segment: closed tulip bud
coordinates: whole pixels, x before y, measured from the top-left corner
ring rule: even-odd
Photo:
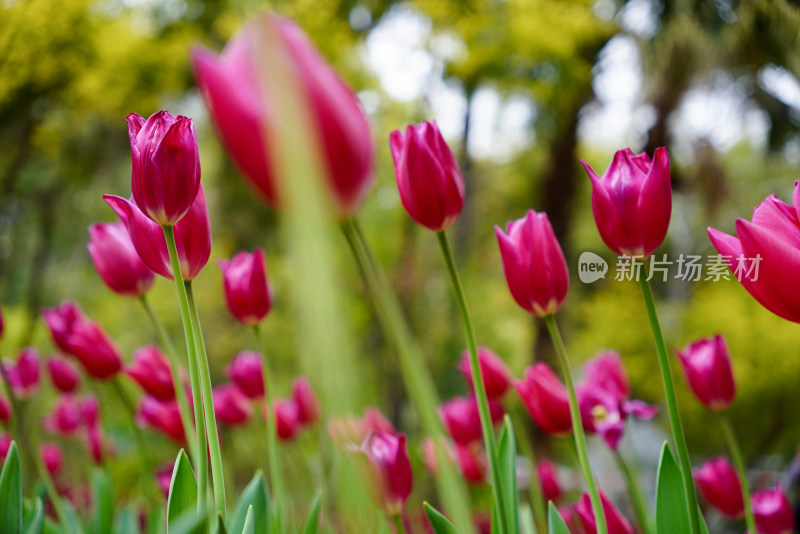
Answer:
[[[629,148],[617,151],[610,166],[603,176],[599,177],[586,162],[582,162],[592,182],[592,207],[597,228],[605,244],[617,254],[632,257],[646,257],[653,253],[663,242],[667,232],[671,215],[672,198],[669,157],[665,148],[660,147],[655,150],[653,161],[647,154],[634,155]]]
[[[390,144],[395,170],[395,175],[402,204],[413,220],[424,227],[436,232],[446,230],[460,215],[464,203],[465,187],[461,172],[455,157],[443,138],[435,122],[431,123],[426,121],[421,124],[408,126],[405,133],[398,130],[391,133]]]
[[[360,449],[368,460],[375,495],[383,510],[390,516],[400,515],[411,493],[413,481],[413,475],[406,445],[406,438],[404,434],[374,433],[367,436]]]
[[[146,393],[162,401],[175,400],[175,392],[171,369],[167,358],[155,345],[148,345],[137,350],[133,355],[133,363],[126,366],[125,373],[138,383]]]
[[[91,428],[99,426],[100,420],[100,412],[99,403],[97,397],[92,394],[84,395],[80,400],[80,407],[83,423],[87,428]]]
[[[0,396],[0,423],[7,424],[11,422],[12,412],[11,405],[7,398],[1,395]]]
[[[162,228],[158,224],[147,218],[135,202],[113,195],[103,195],[105,200],[117,214],[125,225],[135,249],[144,263],[154,272],[170,280],[174,280],[168,249]],[[188,212],[173,228],[177,251],[181,265],[181,273],[186,282],[198,276],[207,263],[210,256],[211,246],[210,225],[204,191],[201,186]]]
[[[776,486],[776,488],[764,490],[754,493],[752,497],[752,506],[758,532],[761,534],[790,534],[795,531],[795,516],[792,506],[782,488]]]
[[[704,463],[701,467],[693,469],[693,475],[700,491],[706,501],[727,516],[736,519],[744,516],[744,506],[740,479],[735,469],[725,457],[719,457]]]
[[[31,347],[25,347],[19,352],[16,363],[6,359],[2,363],[5,369],[13,393],[17,398],[26,399],[32,397],[38,389],[40,377],[39,360],[39,355],[37,351]]]
[[[607,529],[608,534],[634,534],[634,530],[628,521],[608,498],[600,491],[600,496],[606,521]],[[574,507],[587,534],[597,534],[597,529],[596,522],[590,499],[589,494],[585,493]]]
[[[75,367],[67,360],[58,356],[50,356],[47,361],[47,366],[51,381],[56,389],[64,393],[71,393],[79,388],[81,380],[80,375]]]
[[[556,238],[547,215],[530,210],[524,218],[508,222],[505,234],[499,227],[495,227],[506,280],[511,293],[517,303],[525,310],[539,317],[554,314],[560,307],[566,297],[569,283],[567,265],[561,248]]]
[[[276,418],[276,433],[279,440],[287,442],[293,440],[297,435],[300,429],[301,424],[298,418],[298,409],[293,400],[277,398],[273,403],[272,412]]]
[[[319,419],[321,410],[319,402],[313,390],[309,381],[306,377],[302,376],[294,380],[292,387],[292,398],[298,410],[298,419],[301,424],[306,425],[312,425]]]
[[[536,465],[537,473],[545,501],[550,501],[557,502],[563,494],[563,492],[558,482],[557,469],[556,465],[550,460],[545,459],[537,461]]]
[[[122,366],[122,360],[118,350],[109,337],[97,323],[86,318],[76,304],[69,301],[64,301],[56,308],[44,310],[42,315],[49,329],[54,342],[59,348],[79,361],[89,375],[100,380],[111,378],[117,374]]]
[[[154,273],[144,263],[139,256],[134,247],[127,230],[121,221],[113,223],[96,223],[89,227],[90,240],[88,246],[90,256],[98,273],[105,284],[113,291],[121,295],[131,297],[141,297],[150,289],[154,281]]]
[[[168,437],[179,443],[183,443],[186,439],[183,425],[177,401],[169,401],[163,402],[149,395],[145,395],[140,402],[136,418],[138,423],[142,426],[149,427],[159,431]]]
[[[478,357],[487,397],[492,398],[499,398],[504,396],[510,385],[511,379],[511,374],[505,363],[496,354],[486,347],[478,347]],[[458,368],[464,376],[468,385],[472,390],[473,383],[468,351],[464,351],[461,356]]]
[[[620,400],[625,400],[629,398],[631,387],[626,373],[621,361],[620,355],[615,351],[606,350],[601,352],[583,364],[582,370],[587,382],[591,382],[601,388],[617,397]]]
[[[284,126],[275,122],[275,110],[284,104],[275,100],[268,72],[272,61],[279,61],[290,66],[303,97],[307,100],[310,122],[319,143],[328,185],[337,209],[343,216],[356,211],[372,183],[375,154],[368,121],[356,97],[314,47],[308,38],[294,22],[270,14],[251,21],[227,45],[221,56],[202,49],[193,50],[192,59],[196,80],[224,145],[250,184],[274,206],[280,204],[283,194],[278,168],[274,168],[272,148],[268,140]],[[271,56],[264,53],[263,42],[273,34],[276,46],[270,50]]]
[[[236,356],[226,370],[226,374],[242,393],[251,399],[258,399],[263,397],[265,393],[262,365],[262,358],[260,354],[252,351],[245,351],[236,355]]]
[[[238,253],[232,259],[225,261],[221,259],[217,262],[223,273],[224,289],[225,300],[229,311],[239,322],[246,326],[256,326],[266,317],[272,307],[272,292],[267,280],[264,250],[258,248],[251,254],[244,251]]]
[[[83,419],[80,402],[76,398],[71,395],[62,395],[59,399],[53,411],[44,420],[44,426],[49,432],[66,437],[74,436],[82,426]]]
[[[226,384],[213,389],[214,410],[216,418],[223,423],[229,426],[240,426],[246,424],[249,420],[252,412],[252,408],[249,401],[234,384]]]
[[[173,226],[185,216],[198,192],[201,174],[197,142],[192,120],[180,115],[176,117],[163,110],[154,114],[147,120],[134,113],[127,116],[132,158],[132,171],[131,190],[136,203],[147,217],[161,226]]]
[[[440,406],[439,411],[440,417],[446,429],[454,442],[466,445],[482,440],[482,430],[477,401],[474,397],[454,397]],[[494,399],[489,399],[489,406],[491,419],[494,424],[501,422],[504,414],[502,405]]]
[[[725,410],[734,400],[736,390],[729,352],[724,338],[719,334],[712,338],[703,338],[689,345],[682,351],[677,352],[687,382],[698,400],[710,409],[716,411]]]
[[[53,443],[42,443],[40,446],[40,452],[41,458],[48,472],[51,476],[56,475],[61,470],[63,463],[63,455],[60,445]]]
[[[540,362],[528,367],[525,371],[523,380],[514,383],[515,388],[534,421],[541,429],[549,434],[558,435],[565,435],[571,432],[572,426],[567,389],[553,372],[547,364]]]

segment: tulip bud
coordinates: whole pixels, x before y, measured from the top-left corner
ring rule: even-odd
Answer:
[[[81,378],[76,368],[67,360],[58,356],[50,356],[47,361],[47,366],[51,381],[56,389],[63,393],[72,393],[80,386]]]
[[[63,462],[63,455],[60,445],[53,443],[42,443],[40,446],[40,454],[43,462],[49,474],[52,476],[56,475],[61,469]]]
[[[16,363],[6,359],[1,363],[4,367],[14,395],[19,398],[24,399],[32,397],[38,389],[40,377],[39,360],[39,354],[33,347],[25,347],[19,352]]]
[[[283,194],[279,170],[273,167],[274,154],[269,139],[284,126],[275,123],[275,109],[284,104],[276,100],[267,70],[275,59],[289,65],[308,104],[309,118],[320,145],[322,161],[330,191],[340,214],[347,215],[356,211],[373,181],[374,150],[368,121],[356,97],[314,47],[307,37],[294,22],[271,15],[267,15],[249,22],[240,33],[229,42],[221,56],[202,49],[193,50],[192,59],[196,80],[224,145],[251,185],[273,205],[279,204]],[[260,47],[268,35],[274,35],[277,47],[271,49],[272,59]]]
[[[183,443],[186,439],[180,411],[176,400],[163,402],[149,395],[145,395],[140,402],[136,418],[138,422],[141,426],[150,427],[159,431],[168,437],[179,443]]]
[[[794,532],[795,522],[795,517],[793,509],[782,488],[776,486],[776,488],[764,490],[757,492],[752,496],[752,506],[758,532],[762,534],[790,534]]]
[[[607,529],[608,534],[634,534],[634,530],[628,521],[608,498],[600,491],[600,496],[606,521]],[[587,534],[597,534],[597,529],[596,522],[588,493],[584,493],[579,502],[574,507]]]
[[[89,454],[97,466],[102,466],[107,453],[113,454],[112,444],[108,442],[103,431],[102,427],[98,425],[87,429],[87,433],[85,437],[86,441],[86,446]]]
[[[524,218],[508,222],[505,234],[499,227],[495,227],[506,279],[510,291],[516,302],[525,310],[539,317],[554,314],[560,307],[566,297],[568,286],[568,271],[563,252],[556,238],[547,215],[530,210]]]
[[[610,167],[603,176],[599,177],[585,161],[581,160],[592,182],[592,207],[597,228],[605,244],[617,254],[632,257],[647,257],[661,245],[666,235],[671,215],[672,199],[669,157],[665,148],[658,147],[652,162],[647,154],[634,155],[630,149],[617,151]]]
[[[201,174],[197,142],[192,120],[180,115],[176,117],[163,110],[154,114],[147,120],[133,112],[127,118],[132,158],[132,171],[131,190],[136,203],[147,217],[161,226],[173,226],[185,216],[198,192]]]
[[[300,422],[298,418],[298,409],[296,404],[291,400],[278,398],[273,403],[272,412],[276,418],[276,433],[278,438],[282,441],[292,441],[297,435],[300,429]]]
[[[622,401],[628,399],[630,395],[630,384],[628,379],[619,354],[615,351],[606,350],[601,352],[583,364],[582,370],[587,382],[591,382],[599,387],[612,394]]]
[[[727,459],[723,457],[719,457],[705,463],[699,468],[693,469],[693,476],[703,497],[713,506],[729,517],[736,519],[742,517],[744,513],[744,507],[741,484],[737,472]]]
[[[238,354],[233,360],[226,370],[226,374],[236,385],[244,395],[251,399],[257,399],[264,396],[265,391],[262,367],[262,358],[260,354],[252,351],[245,351]]]
[[[126,366],[125,373],[138,383],[146,393],[162,401],[175,400],[175,391],[171,369],[168,359],[155,345],[148,345],[137,350],[133,355],[133,363]]]
[[[511,378],[511,374],[505,363],[496,354],[486,347],[478,347],[478,358],[485,387],[486,393],[488,398],[499,398],[504,396],[510,384]],[[468,350],[462,353],[458,368],[464,376],[469,388],[472,389],[472,375]]]
[[[558,482],[557,471],[556,465],[550,460],[545,459],[537,461],[536,465],[537,473],[542,490],[542,493],[546,502],[550,501],[557,502],[563,494],[563,492]]]
[[[256,326],[263,320],[271,309],[272,301],[272,293],[267,280],[264,251],[259,248],[251,254],[244,251],[240,252],[228,261],[218,260],[218,264],[223,273],[225,299],[229,311],[239,322],[246,326]]]
[[[306,425],[312,425],[319,419],[321,410],[319,402],[312,388],[310,383],[306,377],[302,376],[294,380],[292,387],[292,398],[298,409],[298,419],[301,424]]]
[[[114,223],[96,223],[89,227],[90,240],[88,246],[89,253],[97,271],[104,283],[113,291],[123,296],[140,297],[150,289],[154,280],[154,273],[143,262],[136,251],[124,224],[119,221]]]
[[[717,335],[713,338],[703,338],[689,345],[682,351],[676,351],[678,356],[688,384],[698,400],[711,410],[720,411],[726,409],[734,399],[736,390],[729,353],[725,340],[721,335]]]
[[[547,364],[540,362],[526,368],[523,380],[514,383],[515,388],[537,426],[547,433],[557,435],[565,435],[571,433],[572,427],[569,405],[568,393],[565,387]]]
[[[383,509],[390,517],[400,515],[412,490],[413,474],[406,446],[406,438],[404,434],[373,433],[366,438],[360,450],[369,461],[371,477],[374,486],[375,494]]]
[[[98,399],[94,394],[84,395],[80,401],[80,409],[83,422],[87,429],[99,426],[100,420],[100,411]]]
[[[252,408],[247,398],[239,390],[234,384],[226,384],[213,389],[214,410],[216,418],[223,423],[230,426],[240,426],[246,424],[251,416]]]
[[[1,395],[0,396],[0,423],[7,424],[11,422],[12,412],[11,405],[7,398]]]
[[[446,230],[460,215],[464,203],[465,187],[461,172],[455,157],[443,138],[435,122],[431,123],[426,121],[421,124],[408,126],[404,135],[399,129],[391,133],[390,142],[397,184],[403,206],[414,221],[435,232]]]
[[[466,445],[482,440],[482,430],[477,401],[474,397],[454,397],[440,406],[439,411],[440,417],[446,429],[454,442]],[[489,399],[489,406],[492,423],[497,424],[501,422],[504,414],[502,405],[496,399]]]
[[[44,426],[49,432],[67,437],[74,436],[77,431],[81,428],[82,418],[81,406],[75,397],[68,395],[62,395],[59,399],[53,412],[44,418]]]

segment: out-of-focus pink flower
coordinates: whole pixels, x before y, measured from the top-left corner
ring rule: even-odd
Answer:
[[[495,230],[502,259],[505,277],[510,291],[516,302],[525,310],[539,317],[554,314],[559,309],[567,295],[569,280],[567,265],[563,252],[556,238],[547,215],[530,210],[524,218],[508,222],[505,233],[496,225]]]
[[[473,484],[481,484],[485,483],[487,466],[485,454],[479,444],[465,445],[461,445],[457,443],[452,444],[443,442],[447,456],[450,462],[454,464],[468,483]],[[423,459],[428,470],[435,476],[438,472],[438,459],[436,454],[435,445],[431,438],[426,438],[421,445],[423,455]]]
[[[63,464],[63,454],[60,446],[55,443],[46,442],[40,445],[40,454],[43,462],[47,470],[50,474],[52,476],[56,475],[61,469]]]
[[[134,201],[111,195],[103,195],[105,200],[117,214],[125,225],[134,246],[142,261],[154,272],[168,279],[174,280],[167,246],[162,227],[146,217]],[[173,227],[177,250],[181,265],[181,272],[185,281],[194,279],[206,265],[210,256],[211,246],[210,224],[203,187],[201,186],[194,201],[186,215]]]
[[[80,402],[73,395],[62,395],[59,399],[53,411],[45,417],[44,422],[45,427],[49,432],[66,437],[71,437],[75,435],[82,426],[83,416]]]
[[[89,227],[90,240],[88,246],[90,256],[98,273],[105,284],[113,291],[121,295],[131,297],[141,297],[150,289],[154,281],[154,273],[143,262],[136,251],[127,230],[122,222],[118,221],[114,223],[95,223]]]
[[[568,393],[565,387],[547,364],[539,362],[525,370],[523,379],[514,383],[515,388],[537,426],[549,434],[558,435],[565,435],[571,432],[572,426],[569,408]]]
[[[271,15],[265,15],[249,22],[238,35],[229,42],[221,56],[202,49],[193,50],[192,61],[196,79],[224,145],[250,183],[272,206],[280,204],[283,193],[278,169],[274,168],[272,149],[269,138],[277,134],[282,126],[275,123],[275,110],[283,103],[274,100],[273,88],[266,73],[270,60],[265,58],[263,46],[268,35],[274,36],[277,47],[271,50],[272,57],[289,67],[296,78],[303,97],[307,99],[311,124],[321,149],[322,161],[331,193],[338,211],[345,215],[356,211],[372,183],[375,154],[369,124],[357,98],[315,48],[308,38],[294,22]]]
[[[384,510],[390,517],[401,514],[406,502],[412,491],[413,475],[410,461],[407,452],[405,435],[401,434],[379,433],[372,433],[365,440],[359,450],[368,458],[375,490],[375,495]]]
[[[3,360],[2,364],[5,368],[13,394],[18,398],[26,399],[32,397],[38,389],[40,377],[39,360],[39,355],[35,348],[29,347],[25,347],[19,353],[16,362],[6,359]]]
[[[693,475],[700,491],[706,501],[726,515],[734,519],[743,517],[744,507],[741,483],[737,472],[727,459],[723,457],[719,457],[704,463],[701,467],[693,469]]]
[[[636,155],[628,148],[616,152],[611,165],[601,178],[586,162],[582,162],[592,182],[592,205],[595,221],[601,237],[607,246],[618,254],[633,257],[647,257],[661,245],[666,235],[671,217],[672,198],[669,157],[666,148],[660,147],[655,150],[653,160],[645,153]]]
[[[680,361],[687,382],[698,400],[711,410],[718,411],[726,409],[734,400],[736,390],[729,352],[724,338],[719,334],[712,338],[703,338],[690,344],[682,351],[676,351]]]
[[[118,350],[109,337],[97,323],[86,318],[78,306],[70,301],[64,301],[56,308],[44,310],[42,315],[50,331],[54,342],[59,348],[79,361],[90,376],[101,380],[111,378],[117,374],[122,366],[122,360]]]
[[[537,473],[545,501],[550,501],[557,502],[563,494],[563,492],[558,482],[557,469],[556,465],[551,460],[543,459],[536,462]]]
[[[382,432],[395,434],[396,430],[392,423],[388,420],[384,414],[374,407],[369,407],[365,409],[362,417],[346,416],[329,420],[327,429],[329,434],[337,445],[344,447],[352,445],[360,445],[369,434]]]
[[[89,429],[100,425],[100,413],[99,402],[96,396],[92,394],[89,394],[84,396],[79,400],[82,419],[84,425]]]
[[[216,418],[223,423],[230,426],[240,426],[245,424],[249,421],[252,411],[252,407],[247,397],[243,395],[235,385],[231,384],[224,384],[213,389],[214,409]]]
[[[134,113],[127,115],[132,158],[132,173],[131,186],[133,197],[147,217],[161,226],[173,226],[184,217],[195,199],[200,185],[201,173],[197,140],[191,119],[180,115],[176,117],[163,109],[146,119]]]
[[[155,471],[155,475],[157,483],[165,499],[168,499],[169,495],[174,465],[174,461],[168,461]]]
[[[47,362],[47,366],[50,377],[54,387],[63,393],[72,393],[80,387],[81,379],[78,371],[71,362],[59,356],[53,355],[48,358]]]
[[[511,380],[511,373],[503,360],[487,347],[478,347],[478,357],[487,397],[492,398],[499,398],[503,396],[509,388]],[[458,367],[464,377],[471,391],[473,386],[472,379],[472,375],[468,351],[463,351]]]
[[[658,408],[639,400],[621,400],[613,391],[609,391],[592,381],[588,380],[578,386],[578,396],[583,426],[590,433],[598,433],[612,450],[617,450],[623,436],[628,416],[632,415],[640,419],[649,420],[657,414]]]
[[[367,407],[364,412],[361,422],[365,434],[382,432],[391,433],[396,433],[396,429],[389,419],[379,410],[373,407]]]
[[[11,438],[9,434],[0,433],[0,463],[4,462],[8,454],[11,444],[13,440]]]
[[[133,355],[133,362],[126,367],[125,373],[138,383],[145,392],[159,400],[166,401],[175,399],[175,389],[169,361],[165,355],[155,345],[148,345],[137,350]]]
[[[600,496],[608,530],[608,534],[634,534],[634,530],[628,521],[608,498],[600,491]],[[574,506],[574,510],[578,515],[584,528],[588,534],[597,534],[597,529],[596,522],[588,493],[584,493],[579,503]]]
[[[274,400],[273,404],[272,411],[276,419],[276,433],[279,440],[284,441],[292,441],[297,435],[300,429],[301,424],[298,418],[298,408],[293,400],[279,398]]]
[[[752,497],[752,506],[758,532],[761,534],[790,534],[794,532],[795,522],[795,517],[794,512],[790,503],[781,487],[764,490],[754,493]]]
[[[12,413],[11,405],[8,399],[0,394],[0,423],[7,424],[11,421]]]
[[[297,407],[298,413],[298,420],[303,425],[312,425],[319,419],[321,410],[320,404],[313,390],[309,381],[304,375],[295,379],[292,386],[292,398]]]
[[[455,397],[439,406],[439,415],[446,429],[454,442],[466,445],[481,441],[483,436],[477,401],[474,397]],[[502,405],[494,399],[489,399],[489,406],[492,423],[497,424],[502,420],[504,412]]]
[[[613,394],[621,400],[628,400],[631,390],[629,381],[618,352],[609,350],[604,350],[589,360],[585,362],[582,368],[586,381],[591,382]]]
[[[236,386],[240,389],[243,394],[252,399],[262,398],[265,392],[262,363],[262,358],[260,354],[252,351],[243,351],[235,356],[233,360],[226,370],[226,374]]]
[[[272,305],[272,292],[267,279],[265,254],[263,249],[257,248],[252,254],[242,250],[229,260],[218,260],[217,263],[223,274],[224,292],[227,308],[237,321],[246,326],[256,326],[268,315]]]
[[[89,427],[85,436],[87,449],[95,464],[102,466],[107,454],[113,454],[112,444],[107,439],[101,426],[97,425],[98,426]]]
[[[178,443],[183,443],[185,440],[185,433],[177,401],[169,401],[163,402],[149,395],[145,395],[140,401],[137,419],[140,425],[152,428],[157,430]]]

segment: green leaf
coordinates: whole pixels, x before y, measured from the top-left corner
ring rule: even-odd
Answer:
[[[159,502],[148,515],[147,520],[147,525],[146,534],[163,534],[166,532],[165,509],[163,504]]]
[[[259,471],[248,484],[242,492],[236,505],[233,517],[230,523],[230,531],[237,534],[243,530],[249,507],[253,506],[254,534],[268,534],[269,528],[269,501],[263,479],[263,473]]]
[[[114,532],[118,534],[138,534],[139,530],[137,522],[137,517],[132,508],[126,507],[121,510],[116,519],[116,529]]]
[[[206,534],[206,513],[199,513],[193,508],[185,512],[179,517],[169,523],[168,528],[169,534]]]
[[[41,498],[37,497],[33,505],[26,515],[23,532],[26,534],[41,534],[44,526],[44,507]]]
[[[249,505],[244,524],[241,534],[254,534],[253,506]]]
[[[698,505],[698,516],[700,520],[700,524],[701,534],[709,534],[709,530],[705,519],[702,513],[702,509],[701,511]]]
[[[519,532],[519,506],[517,486],[515,437],[510,418],[506,416],[498,444],[498,456],[500,472],[501,489],[504,499],[504,514],[506,527],[512,532]]]
[[[319,491],[312,500],[303,531],[303,534],[317,534],[318,530],[319,516],[320,507],[322,499],[322,495]]]
[[[435,534],[458,534],[457,530],[447,518],[426,502],[422,504],[427,517]]]
[[[225,526],[221,513],[218,513],[217,516],[216,528],[215,533],[218,534],[227,534],[228,532]],[[246,515],[245,513],[245,517],[246,519]]]
[[[522,534],[537,534],[535,523],[532,510],[530,506],[526,504],[522,504],[520,511],[520,516],[521,530]]]
[[[95,469],[92,474],[92,489],[94,508],[94,513],[89,525],[89,530],[95,534],[105,534],[112,531],[114,506],[112,486],[108,474],[104,471],[99,469]]]
[[[174,464],[167,506],[168,514],[167,531],[171,533],[173,523],[180,518],[182,518],[189,512],[197,509],[197,483],[188,459],[183,449],[181,449],[178,454]]]
[[[564,521],[553,502],[551,500],[548,507],[548,534],[570,534],[570,532]]]
[[[18,449],[16,443],[12,441],[6,457],[0,477],[0,522],[5,532],[21,532],[23,524],[22,520],[23,514],[22,486],[20,461]]]
[[[684,487],[679,467],[666,441],[665,440],[662,450],[658,469],[656,499],[656,525],[658,534],[671,534],[690,531],[689,522],[689,516],[686,504]]]

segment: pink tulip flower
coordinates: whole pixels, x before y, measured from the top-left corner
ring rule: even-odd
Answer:
[[[454,397],[441,405],[439,409],[440,417],[448,433],[454,442],[465,445],[479,442],[483,439],[481,423],[479,416],[477,401],[474,397]],[[489,406],[491,419],[494,424],[499,424],[502,420],[504,412],[502,405],[496,399],[489,399]]]
[[[628,521],[608,498],[600,491],[600,496],[608,530],[608,534],[634,534],[634,529]],[[597,534],[597,529],[596,522],[589,495],[588,493],[584,493],[579,502],[573,507],[579,518],[587,534]]]
[[[546,363],[539,362],[525,369],[524,379],[514,383],[515,388],[534,421],[543,431],[553,435],[565,435],[571,432],[572,426],[567,389]]]
[[[321,409],[320,404],[313,390],[309,381],[306,377],[302,376],[294,380],[292,387],[292,398],[297,408],[299,422],[303,425],[313,425],[320,417]]]
[[[71,362],[59,356],[49,356],[47,362],[47,366],[51,381],[55,388],[63,393],[73,393],[80,387],[81,379],[79,372]]]
[[[676,351],[680,361],[687,382],[698,400],[711,410],[718,411],[726,409],[734,400],[736,390],[730,357],[725,339],[721,335],[717,335],[713,338],[703,338],[690,344],[682,351]]]
[[[265,392],[262,363],[262,358],[260,354],[252,351],[243,351],[235,356],[233,360],[226,370],[226,374],[242,393],[251,399],[258,399],[263,397]]]
[[[249,421],[252,411],[252,407],[246,396],[244,396],[236,386],[232,384],[226,384],[215,387],[213,391],[214,409],[216,418],[223,423],[229,426],[241,426],[245,424]]]
[[[737,472],[727,459],[723,457],[718,457],[704,463],[701,467],[693,469],[693,475],[699,489],[706,501],[727,516],[736,519],[744,517],[744,507],[741,483]]]
[[[122,222],[118,221],[114,223],[95,223],[89,227],[90,240],[88,246],[90,256],[98,273],[105,284],[113,291],[121,295],[131,297],[140,297],[149,291],[154,281],[154,273],[143,262],[136,251],[127,230]]]
[[[404,434],[373,433],[366,438],[360,450],[368,459],[376,496],[384,511],[390,516],[395,516],[401,513],[412,491],[413,475],[406,445],[406,439]]]
[[[165,355],[155,345],[148,345],[137,350],[133,355],[133,362],[126,367],[125,373],[138,383],[146,393],[162,401],[175,400],[175,389],[169,361]]]
[[[511,374],[507,366],[503,360],[487,347],[478,347],[478,358],[485,387],[486,393],[488,398],[502,398],[508,390],[511,382]],[[458,366],[459,371],[463,374],[469,388],[472,389],[473,384],[472,379],[472,375],[468,351],[463,351]]]
[[[258,248],[252,254],[245,251],[240,252],[229,260],[217,260],[223,274],[225,300],[229,311],[239,322],[246,326],[256,326],[266,317],[272,307],[272,292],[267,280],[264,250]]]
[[[793,508],[782,488],[776,486],[776,488],[764,490],[757,492],[752,496],[752,505],[757,529],[760,534],[790,534],[795,531],[795,517]]]
[[[35,348],[29,347],[24,347],[18,354],[16,362],[6,359],[1,363],[4,367],[14,395],[19,398],[24,399],[31,398],[38,390],[40,378],[39,355]]]

